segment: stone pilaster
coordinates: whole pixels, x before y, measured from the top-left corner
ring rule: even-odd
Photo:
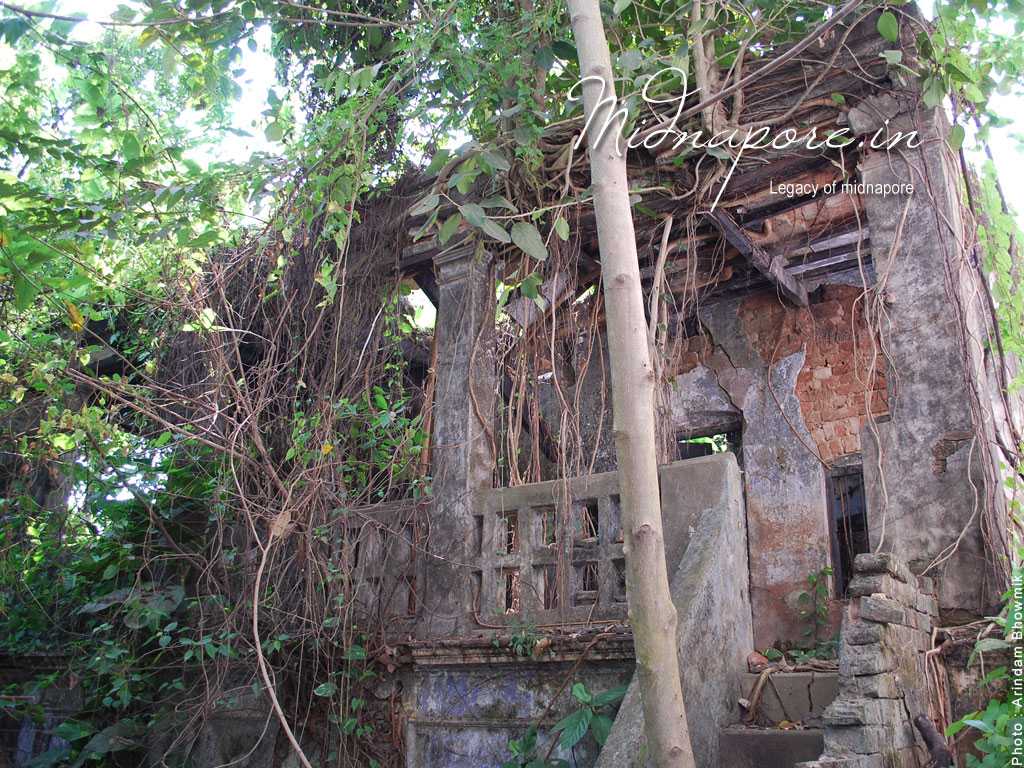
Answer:
[[[984,444],[974,439],[977,414],[975,391],[984,377],[977,356],[984,333],[977,310],[977,278],[966,243],[961,206],[962,179],[956,160],[945,142],[950,128],[941,110],[928,110],[914,98],[886,94],[867,100],[850,112],[850,124],[865,146],[858,171],[865,185],[912,184],[911,195],[862,194],[876,276],[875,317],[888,370],[890,420],[863,434],[865,476],[873,548],[895,553],[919,574],[943,556],[928,574],[938,577],[940,602],[944,613],[967,615],[982,613],[993,594],[979,523],[986,494]],[[913,130],[919,131],[920,148],[909,148],[904,140],[893,149],[868,150],[871,140]]]
[[[494,304],[495,292],[491,255],[468,244],[434,258],[440,296],[435,328],[437,351],[435,399],[433,409],[432,480],[433,503],[426,536],[421,593],[423,600],[417,626],[417,635],[426,638],[441,637],[471,629],[477,579],[474,570],[480,545],[473,505],[475,492],[492,487],[494,464],[494,411],[496,380],[494,329]]]

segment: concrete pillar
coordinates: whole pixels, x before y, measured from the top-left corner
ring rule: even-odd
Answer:
[[[435,328],[437,344],[436,388],[433,412],[432,480],[433,501],[425,545],[428,553],[423,557],[422,605],[417,624],[418,637],[437,638],[471,629],[477,578],[474,568],[480,553],[479,529],[474,514],[474,493],[492,487],[495,458],[494,411],[496,380],[494,321],[495,288],[490,254],[470,245],[434,257],[440,296]]]
[[[974,438],[977,415],[972,391],[980,381],[978,338],[984,336],[976,306],[976,276],[965,241],[961,202],[962,179],[955,158],[944,143],[950,128],[941,110],[929,110],[912,99],[885,94],[866,101],[850,112],[850,127],[867,141],[879,130],[920,131],[921,147],[909,150],[903,141],[894,150],[864,151],[858,170],[865,184],[913,184],[912,195],[862,195],[880,296],[878,324],[886,359],[891,419],[878,425],[877,439],[869,427],[862,437],[872,547],[897,554],[918,574],[932,566],[927,575],[938,577],[940,604],[947,618],[968,617],[985,609],[992,587],[979,523],[986,496],[984,443]]]

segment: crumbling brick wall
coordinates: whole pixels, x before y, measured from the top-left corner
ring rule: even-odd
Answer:
[[[851,285],[824,285],[809,307],[798,309],[783,305],[774,293],[763,292],[749,296],[739,306],[739,328],[765,365],[770,365],[802,349],[806,352],[804,362],[797,381],[797,393],[805,423],[821,459],[827,463],[839,456],[861,452],[860,433],[871,412],[876,418],[888,413],[884,359],[864,318],[862,288]],[[702,333],[686,339],[680,346],[674,371],[683,374],[702,364],[714,368],[715,341]]]
[[[855,577],[850,588],[854,598],[849,604],[841,632],[839,695],[824,712],[825,750],[820,760],[801,764],[800,768],[909,768],[927,764],[927,755],[915,734],[912,719],[921,714],[929,715],[929,689],[926,655],[931,646],[931,630],[938,611],[932,579],[915,577],[903,562],[889,554],[864,554],[856,556]]]
[[[700,309],[698,326],[673,357],[677,364],[670,390],[676,430],[691,434],[724,431],[720,425],[742,418],[742,450],[750,542],[751,578],[757,647],[806,643],[799,596],[806,591],[808,575],[831,563],[827,479],[832,463],[843,456],[844,462],[857,463],[870,407],[877,418],[886,412],[886,387],[882,355],[875,356],[874,335],[862,315],[862,288],[855,284],[827,284],[814,293],[807,309],[784,306],[772,290],[711,304]]]
[[[888,412],[883,359],[863,316],[862,288],[848,285],[827,285],[822,288],[820,297],[806,309],[791,309],[781,304],[776,297],[764,294],[753,295],[740,306],[741,322],[752,344],[766,362],[778,360],[804,347],[806,353],[804,364],[797,381],[797,392],[805,422],[822,460],[828,462],[842,455],[860,452],[860,432],[867,419],[869,410],[877,417]]]

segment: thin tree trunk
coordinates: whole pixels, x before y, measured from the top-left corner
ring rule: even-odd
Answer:
[[[657,768],[693,768],[694,762],[682,696],[677,651],[677,617],[670,593],[664,550],[657,462],[654,394],[657,377],[651,363],[632,216],[628,191],[625,154],[618,153],[618,134],[609,129],[598,145],[588,142],[606,309],[606,322],[612,380],[613,417],[622,506],[629,612],[633,632],[649,754]],[[615,94],[610,55],[597,0],[567,0],[583,78],[596,75],[601,81],[588,81],[582,89],[587,122],[598,130],[615,106],[609,98],[601,102],[603,81],[605,97]]]

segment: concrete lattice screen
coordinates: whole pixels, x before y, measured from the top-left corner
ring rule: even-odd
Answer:
[[[472,573],[471,611],[479,620],[478,629],[503,628],[524,621],[540,626],[578,625],[626,621],[627,609],[618,473],[608,472],[563,481],[559,480],[480,492],[473,501],[470,559],[463,565]],[[386,619],[392,636],[411,631],[421,610],[417,587],[422,581],[422,559],[417,553],[428,523],[430,505],[398,503],[361,510],[352,516],[360,523],[349,528],[337,555],[352,568],[355,591],[351,598],[358,612]],[[674,506],[676,519],[666,522],[666,562],[678,563],[687,544],[689,519],[697,512],[684,503],[687,513],[682,516],[678,496],[665,500]],[[662,482],[684,474],[694,464],[678,462],[661,467]]]
[[[501,489],[485,494],[475,516],[475,546],[479,567],[475,574],[478,598],[477,613],[486,620],[523,615],[538,623],[585,622],[590,619],[624,619],[626,615],[625,576],[617,473],[606,473],[563,483],[553,482]]]
[[[351,569],[350,594],[345,595],[343,604],[350,605],[358,617],[384,623],[393,638],[411,632],[419,609],[418,586],[420,578],[421,559],[418,555],[419,539],[426,507],[412,502],[397,502],[352,511],[345,535],[334,545],[333,559]]]
[[[406,764],[410,768],[475,768],[501,764],[508,756],[508,742],[537,725],[544,747],[554,738],[549,728],[575,706],[563,687],[566,680],[582,682],[595,694],[628,681],[634,662],[631,636],[623,625],[626,615],[624,586],[616,566],[623,558],[618,501],[618,473],[609,473],[478,492],[472,503],[475,536],[467,565],[476,571],[475,624],[462,638],[441,643],[424,640],[414,649],[412,673],[405,678]],[[703,661],[684,665],[684,694],[694,709],[689,728],[703,768],[715,766],[719,728],[737,718],[743,663],[752,642],[742,484],[735,458],[726,453],[662,465],[660,473],[667,564],[672,575],[673,599],[680,616],[680,646]],[[623,750],[637,754],[643,751],[642,723],[635,681],[622,705],[613,732],[615,747],[599,765],[617,765]],[[518,656],[494,640],[526,626],[551,641],[542,654]],[[555,748],[552,754],[581,766],[594,765],[598,758],[596,742],[588,738],[570,755]],[[515,580],[517,599],[509,596],[509,573],[528,574]],[[587,645],[595,633],[609,635],[601,644]],[[587,663],[575,664],[583,652]]]

